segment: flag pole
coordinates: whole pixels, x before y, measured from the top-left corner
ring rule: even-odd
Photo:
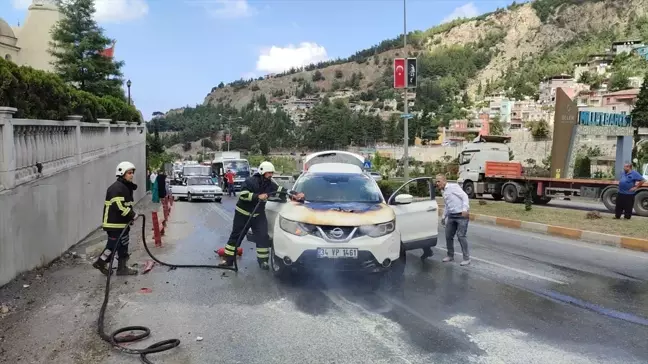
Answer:
[[[409,139],[408,130],[408,109],[407,90],[408,86],[406,81],[404,89],[404,151],[403,155],[404,161],[404,177],[406,183],[409,179],[408,143]],[[407,68],[407,45],[406,6],[406,0],[403,0],[403,34],[404,44],[405,62]],[[406,68],[404,72],[407,72]]]

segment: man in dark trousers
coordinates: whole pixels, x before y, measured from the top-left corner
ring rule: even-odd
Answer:
[[[619,219],[623,213],[625,219],[631,219],[634,205],[635,195],[637,188],[642,185],[644,179],[642,175],[636,171],[632,169],[632,164],[627,162],[624,166],[624,172],[619,181],[618,188],[618,192],[616,200],[615,213],[615,219]]]
[[[227,182],[227,188],[228,196],[236,196],[236,194],[234,190],[234,181],[235,173],[230,169],[228,169],[226,174],[225,175],[225,179]]]
[[[250,226],[255,237],[256,243],[257,260],[260,267],[265,270],[269,269],[268,258],[269,260],[269,240],[267,220],[265,214],[265,204],[270,194],[277,192],[283,196],[289,195],[298,200],[304,200],[304,194],[289,190],[287,191],[273,181],[272,177],[275,171],[273,164],[267,161],[261,163],[257,173],[246,179],[242,186],[238,201],[235,208],[232,231],[228,241],[224,248],[225,252],[225,257],[219,266],[228,267],[233,266],[236,253],[241,233],[244,237],[248,231],[243,231],[245,226],[258,202],[261,201],[260,205],[254,214],[251,218]]]
[[[114,255],[115,249],[117,249],[118,262],[117,275],[137,275],[138,271],[127,266],[129,255],[128,250],[130,226],[136,215],[132,208],[134,200],[133,195],[133,191],[137,189],[137,185],[133,183],[133,179],[135,171],[135,166],[131,163],[126,161],[118,164],[116,171],[117,180],[107,189],[103,213],[103,220],[102,224],[103,230],[107,232],[108,238],[105,249],[99,258],[94,262],[93,267],[99,270],[105,275],[113,273],[108,271],[109,263]],[[118,239],[123,230],[124,231],[118,247]]]

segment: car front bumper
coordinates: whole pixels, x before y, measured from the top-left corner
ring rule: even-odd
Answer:
[[[389,268],[382,265],[387,260],[393,262],[398,260],[400,256],[400,237],[396,232],[377,238],[365,236],[358,237],[346,242],[328,242],[321,238],[312,235],[298,236],[287,233],[276,225],[273,236],[274,254],[285,262],[287,257],[292,265],[308,269],[319,270],[350,271],[358,271],[379,272]],[[318,248],[358,249],[357,258],[327,258],[318,256]]]
[[[223,197],[223,192],[216,192],[212,193],[191,193],[192,199],[202,200],[206,200],[219,199]]]

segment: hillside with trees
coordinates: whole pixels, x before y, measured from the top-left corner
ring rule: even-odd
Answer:
[[[402,36],[387,40],[344,59],[337,59],[250,80],[239,80],[226,84],[222,81],[210,91],[201,107],[185,108],[183,113],[167,114],[156,120],[161,131],[173,130],[176,134],[164,144],[193,142],[208,135],[217,141],[227,127],[219,121],[219,114],[240,118],[231,122],[233,138],[239,147],[260,150],[268,148],[315,148],[371,145],[376,142],[396,143],[402,136],[402,125],[398,115],[403,109],[402,93],[393,89],[392,62],[395,57],[417,57],[419,64],[419,83],[411,110],[421,115],[410,121],[410,139],[421,138],[423,142],[435,140],[438,126],[447,126],[450,120],[465,118],[470,108],[480,103],[484,96],[499,92],[518,99],[538,97],[538,84],[545,77],[574,72],[574,63],[586,61],[589,54],[605,53],[613,41],[632,39],[648,40],[648,0],[537,0],[524,4],[513,3],[507,7],[470,19],[460,19],[422,31],[408,33],[408,49],[402,49]],[[594,85],[606,81],[613,90],[627,88],[629,77],[643,75],[648,69],[648,62],[635,55],[615,58],[611,78],[605,81],[586,74],[583,81]],[[298,127],[283,111],[271,112],[291,97],[320,99],[320,104],[312,108]],[[364,102],[380,108],[389,100],[396,100],[395,115],[379,118],[369,114],[352,111],[354,104]],[[352,95],[345,98],[333,97],[342,89],[350,90]],[[208,118],[212,124],[207,128],[202,118]]]

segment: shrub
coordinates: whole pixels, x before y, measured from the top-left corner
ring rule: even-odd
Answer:
[[[64,120],[70,115],[75,114],[82,115],[85,122],[96,122],[97,118],[109,118],[114,120],[129,121],[141,123],[141,116],[135,107],[116,97],[112,96],[99,97],[90,93],[78,90],[62,81],[56,74],[18,65],[0,58],[0,106],[6,106],[18,108],[15,118],[55,120]]]

